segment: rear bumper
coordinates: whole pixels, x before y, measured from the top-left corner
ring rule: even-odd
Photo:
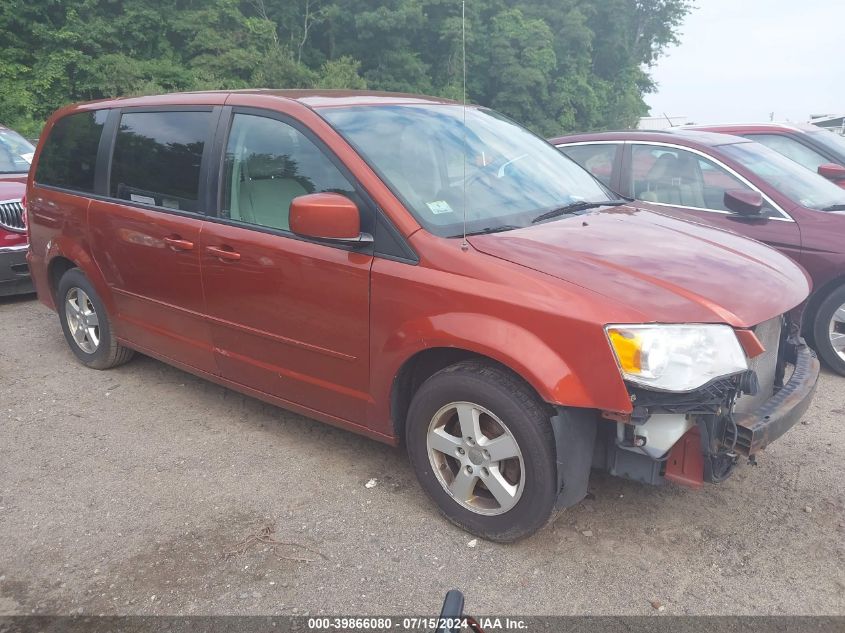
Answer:
[[[6,247],[0,247],[0,296],[29,293],[35,292],[32,283],[26,258],[27,244],[18,246]]]
[[[813,351],[802,341],[791,345],[794,356],[794,370],[788,382],[772,397],[755,410],[744,414],[737,414],[733,417],[737,427],[735,452],[746,455],[752,455],[762,450],[796,424],[806,412],[814,396],[820,371],[820,364]]]

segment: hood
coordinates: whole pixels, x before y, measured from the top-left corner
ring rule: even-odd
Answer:
[[[6,175],[0,176],[0,201],[15,200],[22,199],[26,189],[26,174],[16,174],[12,175]]]
[[[469,240],[473,247],[484,253],[550,275],[608,297],[638,312],[644,322],[722,322],[738,327],[750,327],[790,310],[806,298],[810,289],[807,277],[801,268],[785,256],[759,242],[725,231],[628,206],[622,206],[571,216],[536,226],[499,233],[471,236]]]

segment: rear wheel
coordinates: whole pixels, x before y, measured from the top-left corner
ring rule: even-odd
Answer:
[[[829,367],[840,374],[845,375],[845,286],[841,286],[829,294],[819,306],[814,320],[813,337],[817,352]]]
[[[415,394],[410,407],[406,432],[406,441],[411,462],[422,486],[447,518],[464,529],[487,539],[504,542],[514,541],[533,533],[547,522],[554,508],[557,480],[553,434],[547,409],[532,390],[510,371],[485,362],[467,361],[451,366],[430,377]]]
[[[127,362],[134,355],[133,351],[119,344],[114,336],[106,310],[94,287],[83,273],[75,268],[67,271],[60,279],[57,291],[57,307],[62,328],[69,346],[80,361],[87,366],[96,369],[107,369]]]

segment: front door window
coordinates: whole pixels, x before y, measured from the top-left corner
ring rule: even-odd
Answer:
[[[747,135],[747,137],[772,149],[784,155],[803,166],[813,171],[817,171],[818,167],[823,164],[831,162],[819,153],[796,140],[785,135],[765,134]]]
[[[632,145],[631,190],[636,199],[675,206],[724,212],[730,212],[725,205],[725,192],[732,190],[752,191],[750,187],[718,164],[693,152],[672,147],[641,144]],[[767,204],[763,211],[765,217],[779,217],[778,213]]]
[[[244,114],[235,114],[227,146],[224,165],[222,216],[240,222],[285,231],[289,231],[289,206],[294,198],[311,193],[332,192],[347,196],[360,204],[353,187],[326,155],[300,131],[284,122],[266,117]]]

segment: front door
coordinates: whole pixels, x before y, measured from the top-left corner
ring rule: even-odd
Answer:
[[[655,204],[662,212],[729,230],[755,239],[777,248],[797,261],[801,254],[801,235],[797,224],[778,209],[764,195],[764,209],[759,217],[750,218],[738,215],[724,206],[724,195],[727,190],[749,190],[754,188],[720,164],[696,152],[669,145],[638,143],[629,145],[630,151],[627,173],[628,192],[632,197]]]
[[[204,307],[200,268],[200,236],[205,211],[200,194],[200,174],[207,143],[213,131],[213,111],[208,109],[195,111],[122,112],[113,148],[107,199],[91,201],[88,221],[94,257],[114,295],[120,335],[139,349],[209,373],[217,373],[211,348],[211,329],[203,317]]]
[[[227,138],[221,185],[221,218],[202,229],[201,246],[203,277],[218,366],[224,378],[307,408],[353,422],[364,423],[369,384],[369,314],[371,253],[302,239],[289,231],[289,209],[292,198],[309,193],[330,192],[345,194],[360,206],[363,226],[367,225],[365,205],[355,188],[320,143],[296,123],[282,117],[235,111]]]

